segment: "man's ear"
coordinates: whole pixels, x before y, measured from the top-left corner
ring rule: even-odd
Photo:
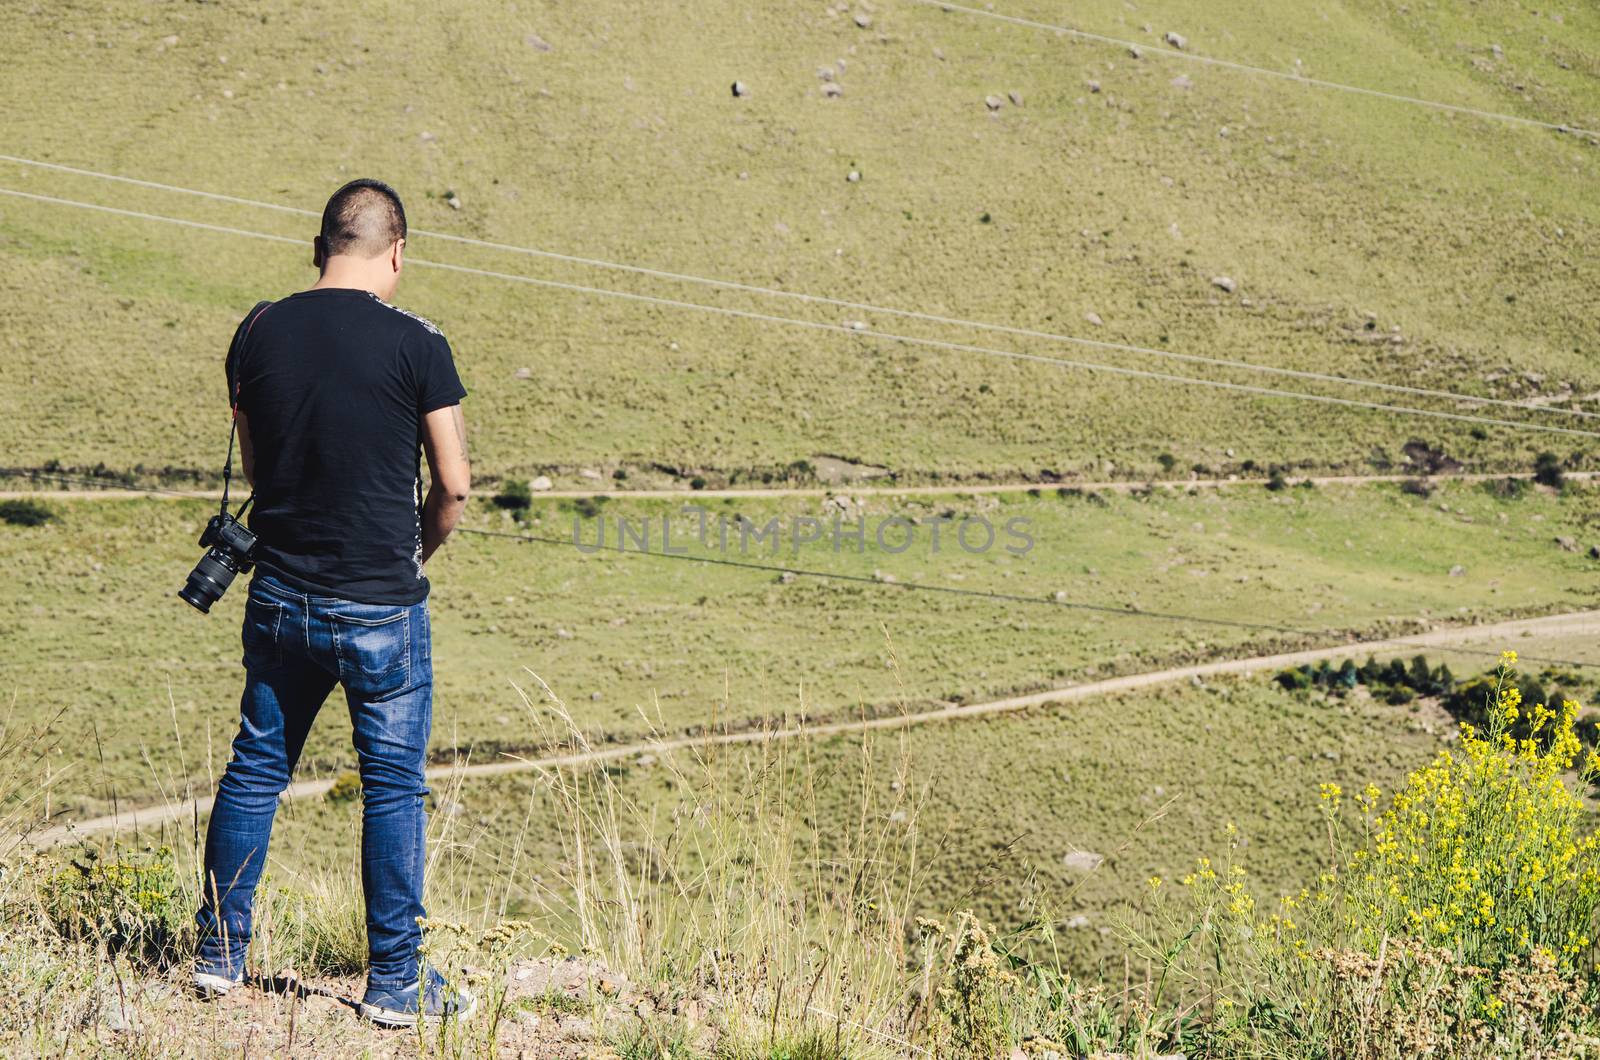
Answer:
[[[406,241],[403,238],[396,241],[391,250],[391,264],[393,272],[397,274],[401,271],[403,264],[403,249]]]
[[[319,235],[313,238],[313,266],[320,270],[324,267],[326,259],[322,237]]]

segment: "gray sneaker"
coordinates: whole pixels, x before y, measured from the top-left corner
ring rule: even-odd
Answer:
[[[204,970],[197,967],[193,973],[192,982],[196,993],[202,1000],[212,1000],[225,995],[237,986],[242,984],[244,976],[242,971],[234,979],[214,971]]]
[[[390,1028],[411,1028],[417,1025],[419,1015],[428,1020],[451,1018],[462,1020],[470,1018],[476,1010],[476,997],[461,988],[451,988],[438,973],[429,968],[426,975],[427,987],[420,991],[416,982],[404,987],[393,987],[370,984],[359,1007],[360,1016],[380,1026]]]

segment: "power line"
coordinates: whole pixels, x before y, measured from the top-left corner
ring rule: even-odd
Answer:
[[[967,319],[706,277],[496,242],[418,228],[412,234],[476,247],[668,280],[908,319],[1183,362],[1204,364],[1289,378],[1367,388],[1388,392],[1440,398],[1479,405],[1512,408],[1583,418],[1600,419],[1600,413],[1551,406],[1529,401],[1512,400],[1257,363],[1233,358],[1220,358]],[[0,161],[36,167],[232,204],[268,209],[299,216],[320,217],[311,210],[20,157],[0,154]]]
[[[1324,634],[1326,630],[1174,612],[1156,611],[1122,606],[914,582],[887,582],[869,576],[777,565],[686,553],[633,550],[603,543],[584,547],[629,555],[642,555],[661,559],[844,582],[915,592],[924,592],[1034,606],[1043,606],[1139,619],[1178,622],[1302,636]],[[572,547],[573,541],[541,535],[458,527],[458,533],[529,543]],[[1476,655],[1499,657],[1496,651],[1458,646],[1449,647],[1433,645],[1402,637],[1388,637],[1390,643]],[[90,477],[66,474],[0,471],[0,474],[70,483],[99,481]],[[211,496],[130,484],[120,484],[114,488],[141,492],[170,494],[212,501]],[[1594,667],[1600,664],[1556,658],[1521,655],[1530,661],[1578,667]]]
[[[1059,25],[962,5],[943,0],[916,0],[922,4],[1026,27],[1046,30],[1084,40],[1137,50],[1141,54],[1153,54],[1297,83],[1313,87],[1337,90],[1454,113],[1577,135],[1600,136],[1598,131],[1500,112],[1401,94],[1302,75],[1133,41]]]
[[[1577,437],[1600,438],[1600,432],[1300,392],[1050,356],[892,333],[737,309],[414,258],[408,260],[412,265],[601,297],[610,297],[645,304],[710,313],[730,317],[950,351],[972,353],[1144,380],[1196,386],[1258,396],[1292,399],[1342,407]],[[0,194],[58,205],[71,206],[135,219],[162,222],[215,232],[299,245],[301,241],[281,236],[9,189],[0,188]]]
[[[714,556],[626,549],[620,545],[584,545],[585,550],[596,548],[628,555],[646,555],[656,558],[845,582],[910,592],[925,592],[1036,606],[1042,606],[1135,618],[1224,627],[1302,636],[1324,634],[1329,631],[1262,622],[1229,619],[1020,594],[1005,593],[916,582],[882,581],[874,577],[794,567],[763,564]],[[547,536],[458,527],[457,532],[529,543],[573,547],[573,541]],[[1500,657],[1498,651],[1459,646],[1444,648],[1401,637],[1389,637],[1390,643],[1421,647],[1430,647],[1467,654]],[[1522,655],[1531,661],[1577,667],[1588,667],[1600,665],[1578,661]]]

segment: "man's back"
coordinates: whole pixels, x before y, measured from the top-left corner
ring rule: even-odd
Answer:
[[[238,386],[238,407],[247,420],[254,453],[255,500],[249,526],[260,537],[255,560],[263,570],[306,592],[369,603],[407,605],[423,600],[429,592],[422,565],[420,446],[425,415],[458,403],[465,395],[443,335],[430,322],[389,305],[366,290],[326,287],[301,292],[269,306],[245,324],[236,362],[229,361],[229,391]]]

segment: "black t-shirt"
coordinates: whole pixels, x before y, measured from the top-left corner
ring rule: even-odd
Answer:
[[[259,539],[255,555],[258,568],[303,591],[366,603],[410,605],[425,599],[429,588],[421,563],[421,449],[423,416],[457,403],[466,395],[444,336],[430,321],[390,305],[364,290],[326,288],[301,292],[258,308],[239,325],[227,364],[229,389],[247,420],[254,453],[255,500],[248,523]]]

